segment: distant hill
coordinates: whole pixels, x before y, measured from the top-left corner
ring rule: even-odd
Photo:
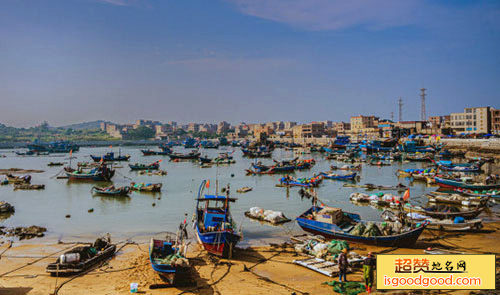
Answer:
[[[99,129],[102,122],[110,123],[111,122],[101,120],[97,120],[97,121],[86,122],[68,125],[64,126],[60,126],[60,128],[78,130],[95,129]]]

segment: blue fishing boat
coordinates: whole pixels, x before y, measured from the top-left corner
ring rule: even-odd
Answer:
[[[472,183],[467,180],[464,181],[455,179],[451,179],[435,176],[437,177],[434,177],[435,182],[441,187],[446,188],[459,188],[473,190],[481,191],[485,190],[489,190],[493,189],[500,188],[500,184],[499,183],[495,184],[480,184]]]
[[[289,176],[286,176],[280,179],[280,185],[285,186],[291,186],[308,187],[308,188],[312,187],[316,187],[321,183],[323,178],[322,176],[318,176],[306,178],[298,178],[296,179]]]
[[[161,278],[169,284],[174,285],[178,275],[187,273],[189,269],[189,262],[186,256],[187,245],[184,240],[187,239],[186,225],[187,226],[186,220],[181,224],[177,234],[169,233],[165,239],[151,239],[149,250],[149,257],[151,265],[154,271],[158,273]]]
[[[98,162],[102,160],[105,161],[109,162],[112,161],[127,161],[129,160],[131,156],[129,155],[123,155],[119,154],[118,156],[115,156],[114,152],[109,152],[102,156],[98,156],[90,155],[91,158],[96,162]]]
[[[37,153],[45,152],[50,153],[69,153],[70,151],[74,152],[78,151],[80,147],[77,145],[68,141],[57,141],[46,143],[37,139],[32,143],[28,144],[27,146],[30,152]]]
[[[381,227],[392,224],[389,222],[382,223],[362,221],[359,214],[344,212],[338,208],[328,207],[323,205],[319,206],[313,205],[311,208],[296,218],[297,222],[302,229],[306,231],[314,234],[323,236],[329,239],[341,239],[361,243],[379,246],[390,247],[412,247],[416,242],[426,226],[426,222],[421,223],[418,227],[408,229],[399,233],[395,233],[388,235],[379,235],[373,236],[357,235],[352,233],[358,224],[367,225],[367,230],[371,223]]]
[[[192,138],[186,138],[183,143],[184,147],[187,148],[194,148],[198,147],[199,143],[196,139]]]
[[[240,241],[242,237],[241,233],[236,230],[236,225],[230,213],[230,203],[235,202],[236,198],[230,198],[227,194],[226,196],[214,195],[203,195],[205,187],[210,183],[204,180],[201,184],[198,192],[195,219],[195,227],[198,241],[201,243],[206,251],[212,254],[223,257],[232,257],[232,253],[236,244]]]
[[[348,174],[343,175],[331,173],[328,174],[324,172],[321,172],[320,175],[322,175],[324,178],[336,180],[345,180],[350,181],[354,180],[357,174],[356,172]]]

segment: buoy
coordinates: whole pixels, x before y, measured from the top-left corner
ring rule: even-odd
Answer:
[[[94,212],[94,209],[92,208],[88,210],[88,213],[90,213]]]
[[[72,216],[69,214],[68,214],[64,217],[69,218]]]

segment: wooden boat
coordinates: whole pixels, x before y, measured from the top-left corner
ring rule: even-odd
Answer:
[[[271,167],[269,170],[265,171],[261,171],[249,169],[244,170],[247,172],[247,175],[258,175],[271,174],[275,174],[274,170]]]
[[[329,239],[341,239],[361,243],[379,246],[390,247],[412,247],[415,243],[427,225],[424,221],[418,228],[410,228],[402,230],[402,232],[388,235],[369,236],[357,235],[349,233],[359,224],[368,224],[368,222],[362,220],[358,214],[345,212],[338,208],[334,208],[325,206],[318,206],[314,205],[295,219],[302,229],[306,231],[314,234],[323,236]],[[394,223],[386,222],[386,226],[394,226]],[[383,223],[371,223],[381,227]]]
[[[199,158],[201,154],[199,152],[195,151],[191,151],[191,152],[187,154],[177,153],[172,153],[168,155],[170,158],[170,160],[194,160],[199,159]]]
[[[202,244],[205,250],[210,253],[218,256],[231,258],[235,246],[240,241],[242,237],[241,233],[237,231],[235,223],[230,213],[230,203],[235,202],[236,198],[230,198],[227,194],[226,196],[214,195],[204,195],[203,191],[207,183],[205,179],[201,184],[198,192],[195,217],[195,227],[198,241]]]
[[[345,165],[341,167],[337,167],[333,166],[330,168],[336,168],[331,170],[336,170],[336,169],[340,170],[355,171],[361,171],[362,167],[362,165],[360,164],[358,165]]]
[[[329,173],[321,172],[320,175],[322,175],[324,178],[336,180],[345,180],[350,181],[354,180],[357,174],[356,172],[349,174],[342,175],[333,173]]]
[[[115,156],[114,152],[109,152],[102,156],[98,156],[90,155],[90,156],[94,161],[95,162],[100,162],[101,160],[106,162],[119,161],[127,161],[129,160],[131,156],[129,155],[123,155],[119,154],[118,156]]]
[[[239,189],[235,192],[240,193],[245,193],[253,190],[252,189],[251,187],[243,187]]]
[[[18,183],[14,184],[14,190],[40,190],[45,189],[45,185],[41,184],[37,184]]]
[[[19,176],[15,176],[11,174],[7,174],[6,177],[9,183],[14,184],[23,183],[27,183],[29,184],[31,180],[31,176],[29,175]]]
[[[200,164],[211,163],[212,163],[213,159],[211,159],[205,156],[205,157],[200,156],[199,159]]]
[[[306,178],[298,178],[296,179],[292,177],[288,176],[286,176],[280,179],[280,185],[285,186],[289,186],[310,187],[316,187],[322,182],[323,178],[320,174],[318,176]]]
[[[174,285],[179,274],[185,274],[190,270],[189,261],[186,257],[187,245],[184,240],[187,239],[186,222],[184,222],[180,227],[178,234],[175,237],[170,234],[163,240],[157,239],[151,239],[149,250],[149,260],[153,269],[163,280],[172,285]]]
[[[68,178],[71,180],[86,181],[110,181],[115,174],[115,170],[110,167],[112,166],[104,163],[99,166],[91,169],[86,169],[80,168],[76,170],[70,167],[65,167],[64,169]]]
[[[153,171],[147,170],[139,170],[138,174],[140,175],[155,176],[164,176],[168,174],[169,173],[165,170],[161,170],[159,169],[157,170],[151,170]]]
[[[0,201],[0,214],[9,213],[11,213],[15,211],[15,210],[14,206],[13,206],[8,203],[4,201]]]
[[[262,150],[264,151],[259,150],[255,150],[243,149],[242,148],[243,156],[250,158],[270,158],[272,155],[272,151]]]
[[[499,200],[500,198],[500,189],[495,189],[479,191],[469,190],[470,189],[455,188],[454,191],[467,196],[478,197],[486,197],[490,196],[493,199]]]
[[[161,155],[168,155],[172,153],[171,149],[167,148],[169,149],[164,149],[161,151],[156,151],[148,149],[146,150],[142,149],[141,152],[142,152],[144,156]]]
[[[473,183],[465,181],[445,178],[437,176],[435,177],[434,178],[435,182],[441,187],[446,188],[460,188],[465,189],[482,191],[483,190],[489,190],[493,189],[500,188],[500,184],[489,184]]]
[[[404,191],[409,188],[408,187],[400,183],[398,185],[394,186],[375,185],[373,184],[368,183],[360,185],[356,184],[348,183],[346,183],[342,186],[346,187],[363,188],[367,190],[389,190]]]
[[[455,223],[453,219],[439,219],[433,218],[426,216],[420,216],[416,214],[412,214],[408,213],[409,216],[406,216],[406,222],[407,222],[415,226],[424,222],[428,222],[426,229],[431,230],[458,232],[476,231],[481,229],[483,227],[482,223],[482,219],[465,220],[459,223]],[[387,210],[382,213],[382,217],[387,220],[395,221],[398,220],[394,212]]]
[[[139,183],[131,182],[130,186],[130,190],[134,191],[147,192],[160,192],[162,187],[162,183],[151,184],[151,183],[146,184],[144,183]]]
[[[49,166],[62,166],[66,163],[64,162],[50,162],[46,165]]]
[[[427,195],[429,203],[434,203],[451,204],[460,206],[469,207],[486,206],[489,200],[490,200],[490,196],[479,197],[465,196],[458,194],[452,194],[436,192],[431,192]]]
[[[107,239],[99,238],[92,244],[76,247],[64,253],[54,263],[50,263],[45,270],[53,276],[57,276],[60,274],[72,274],[79,273],[86,271],[112,257],[116,251],[116,245],[111,243],[109,236]]]
[[[280,173],[291,172],[295,170],[297,166],[293,165],[274,165],[272,166],[264,165],[259,162],[260,163],[253,163],[252,166],[256,171],[268,171],[271,169],[272,169],[274,173]]]
[[[478,207],[474,209],[470,210],[463,210],[456,207],[444,206],[433,206],[425,208],[418,206],[413,206],[408,203],[403,206],[405,212],[416,213],[439,219],[447,219],[457,217],[462,217],[465,219],[472,219],[478,216],[482,212],[484,211],[485,207]]]
[[[103,195],[114,196],[128,196],[128,195],[130,191],[130,187],[126,186],[116,188],[113,184],[112,186],[106,187],[96,187],[94,186],[91,190],[91,192]]]
[[[129,164],[130,169],[135,171],[140,170],[155,170],[159,169],[159,163],[158,161],[150,164],[141,164],[137,163],[133,164]]]

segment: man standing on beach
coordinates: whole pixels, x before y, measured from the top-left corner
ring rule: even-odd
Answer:
[[[344,282],[347,282],[346,276],[348,264],[347,255],[348,251],[347,248],[343,248],[341,253],[340,253],[338,258],[339,270],[339,282],[342,282],[342,277],[344,278]]]
[[[363,268],[363,276],[367,293],[371,293],[371,289],[373,285],[374,273],[375,262],[375,258],[373,256],[372,252],[369,252],[367,258],[365,258]]]

